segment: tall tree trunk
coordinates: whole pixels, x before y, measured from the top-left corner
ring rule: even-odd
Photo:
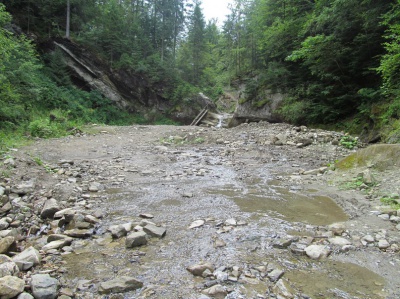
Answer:
[[[67,9],[66,26],[66,38],[69,39],[70,37],[70,0],[67,0]]]

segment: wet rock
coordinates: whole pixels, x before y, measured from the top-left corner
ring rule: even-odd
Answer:
[[[15,241],[15,238],[12,236],[8,236],[4,238],[1,238],[0,241],[0,254],[6,253],[11,246]]]
[[[342,237],[339,237],[337,236],[333,238],[329,238],[328,240],[331,244],[339,246],[351,245],[351,241],[348,240]]]
[[[193,222],[192,222],[190,226],[189,225],[189,229],[197,228],[202,226],[206,223],[205,222],[204,220],[197,220]]]
[[[284,275],[284,271],[279,269],[275,269],[269,273],[268,273],[267,277],[268,275],[269,280],[273,282],[277,281]]]
[[[147,224],[143,229],[148,235],[155,237],[162,238],[166,235],[166,231],[165,227],[157,226],[151,224]]]
[[[150,219],[154,218],[154,215],[146,213],[143,213],[138,216],[145,219]]]
[[[209,296],[216,298],[225,298],[225,297],[228,293],[226,289],[226,288],[221,285],[218,284],[202,291],[203,294]]]
[[[42,250],[46,252],[50,250],[56,249],[60,249],[66,246],[72,245],[71,244],[74,238],[65,238],[65,239],[53,241],[49,243],[42,247]]]
[[[384,239],[382,239],[378,241],[378,248],[382,250],[385,249],[389,248],[390,247],[390,243],[386,240]]]
[[[113,225],[108,228],[109,233],[110,231],[111,233],[113,238],[120,238],[127,235],[127,231],[123,225]]]
[[[91,237],[94,233],[94,230],[92,229],[74,229],[70,230],[66,230],[64,233],[65,235],[76,238],[87,238]]]
[[[42,219],[51,218],[51,219],[54,217],[55,213],[59,211],[60,209],[60,208],[56,199],[52,198],[51,198],[47,200],[46,201],[40,215]]]
[[[283,249],[287,248],[288,247],[292,244],[293,240],[292,238],[288,238],[286,239],[278,239],[274,241],[272,245],[274,248]]]
[[[23,280],[14,276],[5,276],[0,278],[0,298],[3,299],[9,299],[14,297],[23,292],[25,284]]]
[[[148,244],[147,243],[147,237],[146,239],[147,234],[145,232],[141,231],[137,232],[133,232],[128,235],[126,239],[125,246],[128,248],[136,247],[140,246]]]
[[[346,227],[344,223],[334,223],[330,225],[329,225],[328,229],[335,235],[337,236],[341,236],[346,229]]]
[[[22,252],[12,258],[13,262],[15,262],[21,271],[29,270],[32,266],[40,264],[41,260],[41,257],[38,250],[31,246]]]
[[[327,246],[323,245],[311,245],[305,248],[306,255],[312,259],[316,259],[316,260],[328,257],[331,252],[331,251]]]
[[[0,277],[11,276],[15,276],[19,273],[19,269],[17,265],[13,262],[11,258],[5,255],[1,254],[0,257]]]
[[[285,283],[281,280],[279,280],[272,289],[275,295],[281,296],[277,298],[294,298],[293,294],[291,293]]]
[[[192,275],[197,276],[202,276],[203,272],[208,269],[209,270],[212,272],[214,271],[214,267],[212,264],[208,262],[203,262],[205,263],[201,263],[193,265],[192,265],[186,268]]]
[[[37,299],[53,299],[57,297],[57,293],[58,283],[57,279],[51,277],[50,275],[46,274],[34,274],[36,275],[32,275],[31,286],[33,296]]]
[[[102,294],[117,293],[121,293],[131,291],[143,287],[143,283],[140,281],[132,277],[122,276],[123,277],[118,277],[109,281],[105,282],[102,282],[99,287],[99,293]]]

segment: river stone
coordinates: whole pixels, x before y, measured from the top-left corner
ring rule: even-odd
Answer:
[[[229,219],[227,219],[224,223],[224,225],[229,226],[237,226],[237,221],[235,219],[231,218]]]
[[[43,245],[42,250],[46,252],[50,250],[63,248],[63,247],[71,245],[73,238],[64,238],[66,239],[58,240],[50,242],[44,246]]]
[[[151,224],[147,224],[143,229],[145,232],[151,236],[155,237],[162,238],[166,235],[166,229],[165,227],[157,226]]]
[[[331,244],[339,246],[351,245],[351,241],[348,240],[342,237],[339,237],[337,236],[333,238],[329,238],[328,240]]]
[[[206,295],[216,298],[225,298],[225,297],[228,293],[226,289],[221,285],[218,284],[202,291],[203,294]]]
[[[288,238],[290,239],[279,239],[275,240],[273,244],[271,245],[275,248],[282,249],[284,249],[288,247],[292,244],[293,240],[294,239]]]
[[[102,189],[102,185],[100,183],[96,182],[93,182],[89,184],[88,190],[91,192],[97,192]]]
[[[9,299],[14,297],[23,292],[25,284],[23,280],[17,277],[13,276],[5,276],[1,278],[0,279],[0,298],[3,299]]]
[[[32,275],[31,286],[33,296],[37,299],[53,299],[57,297],[57,293],[58,283],[57,279],[53,278],[50,275],[46,274],[34,274],[36,275]]]
[[[7,237],[0,239],[0,254],[6,253],[10,247],[15,241],[15,238],[12,236],[7,236]]]
[[[123,276],[111,280],[106,282],[102,282],[99,287],[99,290],[98,290],[100,294],[118,293],[127,292],[133,290],[143,287],[143,283],[132,277]]]
[[[11,192],[14,193],[21,195],[24,195],[32,193],[34,191],[35,185],[34,181],[28,181],[11,188]]]
[[[67,209],[63,209],[56,212],[53,217],[55,218],[53,219],[58,219],[64,217],[68,222],[72,220],[74,214],[75,216],[76,212],[74,209],[70,208],[65,208]]]
[[[0,209],[0,215],[10,211],[12,208],[12,206],[10,202],[6,202]]]
[[[205,222],[204,220],[197,220],[193,222],[192,222],[190,226],[189,225],[189,229],[197,228],[202,226],[206,223]]]
[[[278,295],[278,298],[287,298],[289,299],[294,298],[293,294],[289,291],[287,286],[286,285],[282,280],[279,280],[275,285],[273,288],[273,290],[274,294]],[[281,296],[283,297],[280,297]]]
[[[1,219],[0,220],[0,230],[6,230],[9,226],[9,221],[8,223],[7,219],[3,218]]]
[[[145,232],[141,231],[137,232],[133,232],[131,233],[127,236],[125,244],[127,248],[129,248],[141,246],[147,244],[147,237],[146,239],[147,234]]]
[[[186,268],[189,272],[195,276],[202,276],[203,272],[208,269],[209,270],[212,272],[214,272],[214,267],[211,263],[207,262],[203,262],[205,263],[201,263],[193,265],[192,265]]]
[[[108,230],[109,231],[111,232],[112,237],[117,239],[127,235],[127,231],[123,225],[113,225],[109,227]]]
[[[399,223],[396,227],[396,229],[400,231],[400,225]]]
[[[378,248],[381,249],[386,249],[390,247],[390,243],[386,240],[384,239],[380,239],[382,240],[379,240],[378,244]]]
[[[326,258],[331,252],[331,251],[327,246],[323,245],[311,245],[305,248],[306,255],[312,259],[316,259],[317,260],[322,258]]]
[[[274,269],[274,270],[269,273],[268,274],[268,278],[271,280],[269,281],[275,282],[279,280],[284,274],[284,271],[279,269]]]
[[[363,237],[362,240],[368,243],[374,243],[375,241],[374,237],[370,235],[367,235]]]
[[[34,298],[31,294],[27,293],[23,292],[25,293],[21,293],[17,298],[18,299],[34,299]]]
[[[346,227],[344,223],[334,223],[330,225],[329,225],[328,229],[335,235],[340,236],[346,229]]]
[[[73,230],[68,230],[64,231],[64,234],[71,237],[78,238],[87,238],[91,237],[94,233],[94,230],[92,229],[71,229]]]
[[[60,240],[71,239],[72,241],[71,237],[65,236],[67,235],[59,234],[52,234],[47,237],[47,243],[53,242],[54,241],[58,241]]]
[[[0,277],[11,276],[15,276],[19,273],[19,269],[17,265],[13,262],[11,258],[5,255],[1,254],[0,257]]]
[[[24,271],[29,269],[33,266],[39,264],[41,261],[41,257],[38,250],[31,246],[22,252],[12,258],[12,259],[17,265],[21,271]]]
[[[84,220],[87,222],[92,224],[96,224],[100,222],[100,220],[94,216],[90,215],[85,215]]]
[[[53,198],[51,198],[47,200],[46,201],[40,215],[42,219],[51,218],[51,219],[54,217],[55,213],[59,211],[60,209],[57,200]]]
[[[5,193],[5,188],[1,186],[0,187],[0,197],[4,195]]]

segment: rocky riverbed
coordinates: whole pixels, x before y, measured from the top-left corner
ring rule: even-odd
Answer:
[[[335,162],[361,149],[346,149],[338,143],[345,136],[341,133],[262,122],[251,124],[243,124],[233,129],[165,126],[91,127],[89,133],[59,139],[37,140],[30,145],[10,152],[2,157],[0,191],[0,298],[194,298],[399,298],[400,268],[400,212],[391,206],[383,206],[381,197],[394,204],[399,199],[398,146],[388,146],[395,154],[381,157],[375,153],[365,164],[344,163],[340,169],[335,170]],[[380,163],[379,159],[393,159],[388,163]]]

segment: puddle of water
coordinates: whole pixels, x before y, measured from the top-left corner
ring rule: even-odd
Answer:
[[[293,192],[281,187],[273,187],[266,185],[250,185],[246,192],[230,185],[218,190],[209,190],[210,194],[222,195],[231,199],[239,206],[242,211],[253,213],[266,213],[273,217],[280,218],[287,221],[296,222],[301,222],[313,225],[328,225],[337,222],[347,221],[348,216],[331,198],[323,196],[308,196]]]
[[[382,290],[385,283],[384,279],[375,273],[363,267],[350,263],[345,263],[334,261],[324,261],[324,271],[316,268],[308,271],[295,270],[291,270],[285,273],[285,276],[295,288],[306,294],[312,298],[348,298],[348,296],[343,297],[338,294],[347,293],[358,298],[369,299],[374,299],[385,298],[385,292]]]

